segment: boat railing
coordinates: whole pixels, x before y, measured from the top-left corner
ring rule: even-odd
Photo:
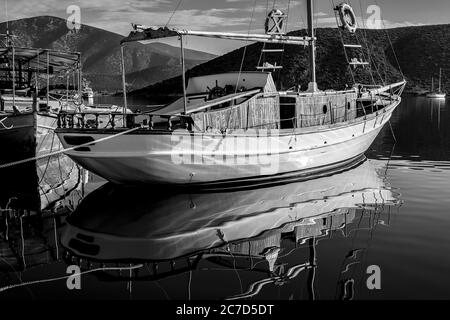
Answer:
[[[163,114],[155,112],[129,112],[124,115],[123,112],[115,111],[107,111],[105,112],[93,110],[92,112],[87,111],[77,112],[66,112],[62,111],[58,116],[58,128],[81,129],[106,129],[133,128],[140,127],[144,130],[165,130],[172,131],[178,129],[186,129],[190,131],[207,131],[213,128],[198,128],[195,123],[191,115],[171,114]],[[389,98],[381,93],[377,93],[370,96],[370,99],[356,99],[356,106],[350,109],[348,105],[338,106],[331,104],[327,104],[323,106],[323,111],[320,107],[317,113],[304,114],[300,113],[290,118],[273,119],[260,119],[262,122],[258,124],[239,129],[249,129],[266,128],[269,126],[275,128],[303,128],[321,125],[330,125],[348,121],[359,118],[368,116],[380,112],[394,100],[399,96],[389,94]],[[280,103],[280,107],[295,107],[295,103]],[[236,129],[238,128],[215,128],[220,130],[227,129]]]
[[[121,112],[60,112],[58,115],[57,126],[60,130],[61,128],[78,129],[109,129],[113,130],[117,128],[132,128],[141,127],[142,129],[153,130],[167,130],[171,131],[182,128],[192,130],[193,122],[191,116],[187,115],[162,114],[154,113],[126,113],[124,118],[124,114]],[[103,126],[102,124],[106,122]]]

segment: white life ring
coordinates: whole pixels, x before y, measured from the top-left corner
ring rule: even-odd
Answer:
[[[339,13],[340,20],[341,22],[341,26],[343,29],[347,29],[350,33],[355,33],[357,28],[357,19],[352,7],[349,4],[345,3],[341,3],[336,9]]]

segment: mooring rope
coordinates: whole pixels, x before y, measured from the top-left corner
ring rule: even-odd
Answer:
[[[29,158],[12,162],[6,164],[0,165],[0,169],[6,168],[25,163],[38,160],[57,155],[70,151],[74,150],[81,147],[89,146],[93,144],[104,142],[111,139],[130,133],[137,130],[141,128],[142,127],[137,127],[109,136],[96,140],[79,145],[60,150],[42,155]]]
[[[3,287],[0,288],[0,293],[5,291],[8,290],[20,287],[36,284],[46,283],[61,280],[67,279],[67,278],[80,276],[86,274],[95,272],[99,271],[103,271],[130,270],[138,269],[144,266],[141,264],[132,266],[128,267],[110,267],[98,268],[77,273],[71,274],[64,276],[46,279],[32,281],[24,282]]]

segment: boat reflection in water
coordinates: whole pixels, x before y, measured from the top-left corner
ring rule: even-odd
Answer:
[[[137,266],[133,271],[117,273],[105,270],[99,273],[108,280],[154,281],[185,273],[184,279],[190,290],[185,291],[185,285],[179,283],[175,288],[189,294],[183,298],[236,299],[253,297],[263,298],[262,292],[277,287],[272,293],[279,298],[278,292],[301,274],[306,274],[310,297],[314,299],[314,282],[316,269],[320,262],[316,255],[319,242],[338,234],[347,237],[356,229],[362,229],[362,221],[368,220],[367,229],[371,230],[380,224],[388,224],[389,217],[380,217],[388,212],[392,206],[401,205],[398,195],[385,181],[382,168],[377,168],[378,161],[366,161],[353,169],[327,177],[296,183],[242,191],[232,191],[212,193],[174,194],[164,190],[129,189],[107,184],[87,196],[67,220],[67,227],[63,230],[61,241],[66,250],[66,258],[69,264],[78,263],[83,268],[104,268],[108,266]],[[341,298],[352,298],[353,281],[344,277],[338,284]],[[362,248],[347,252],[342,270],[351,269]],[[239,288],[229,285],[229,280],[223,285],[218,284],[232,273],[239,278]],[[201,281],[203,285],[197,296],[191,289],[193,272],[197,283]]]

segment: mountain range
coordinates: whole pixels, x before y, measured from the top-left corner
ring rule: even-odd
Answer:
[[[374,30],[360,29],[353,35],[342,33],[337,28],[320,28],[316,29],[317,43],[317,81],[320,89],[342,89],[354,83],[374,83],[379,84],[396,82],[404,78],[408,81],[407,91],[418,93],[429,91],[431,87],[431,78],[435,77],[435,85],[439,76],[439,69],[443,68],[443,88],[450,88],[450,25],[431,25],[429,26],[405,27],[386,30]],[[299,86],[305,90],[309,81],[308,49],[300,46],[285,45],[283,53],[261,55],[262,44],[251,44],[245,48],[241,48],[192,68],[188,72],[188,76],[195,76],[223,72],[245,70],[254,71],[257,65],[264,61],[284,66],[282,70],[272,73],[281,90]],[[180,76],[131,92],[132,95],[154,98],[163,95],[179,95],[182,89]],[[348,58],[357,58],[371,63],[368,67],[352,69],[347,65],[342,43],[349,44],[358,44],[363,47],[359,49],[347,49]],[[305,31],[296,31],[289,34],[301,36],[306,35]]]
[[[29,47],[54,49],[66,51],[81,52],[83,74],[90,82],[94,90],[101,90],[114,91],[122,89],[121,79],[120,54],[120,41],[124,36],[83,24],[77,32],[68,29],[64,19],[50,16],[39,16],[37,17],[8,21],[9,32],[14,35],[13,41],[14,45]],[[151,84],[180,74],[180,67],[179,48],[162,43],[141,44],[136,42],[126,45],[124,52],[127,75],[127,83],[131,89],[141,88]],[[204,52],[186,49],[185,53],[187,69],[216,57],[214,55]],[[0,26],[0,33],[5,33],[7,25],[4,21]]]
[[[342,89],[356,82],[373,83],[381,84],[394,82],[404,78],[408,81],[407,92],[425,92],[431,89],[432,76],[437,81],[440,67],[443,71],[443,89],[450,88],[450,25],[429,25],[381,30],[359,29],[354,35],[342,34],[335,28],[320,28],[316,29],[317,43],[317,79],[319,88]],[[69,31],[64,19],[48,16],[38,17],[16,20],[8,22],[10,32],[15,35],[14,41],[15,45],[82,52],[83,75],[89,80],[94,90],[121,91],[120,46],[121,35],[83,24],[78,32]],[[273,76],[281,90],[299,86],[305,90],[309,81],[308,49],[300,46],[285,45],[283,54],[277,53],[261,55],[262,44],[256,43],[238,49],[219,57],[204,52],[186,49],[185,52],[187,73],[188,77],[213,73],[244,70],[256,71],[256,66],[264,61],[284,66],[281,70],[274,72]],[[156,98],[167,95],[177,96],[182,92],[179,55],[181,49],[162,43],[143,44],[136,42],[127,44],[125,51],[125,61],[127,73],[127,82],[132,95],[150,98]],[[353,69],[348,67],[341,40],[341,34],[345,44],[360,44],[362,49],[348,49],[348,58],[357,57],[370,63],[370,67]],[[305,30],[290,32],[291,35],[307,35]],[[6,31],[6,23],[0,23],[0,34]],[[282,47],[271,45],[276,48]]]

